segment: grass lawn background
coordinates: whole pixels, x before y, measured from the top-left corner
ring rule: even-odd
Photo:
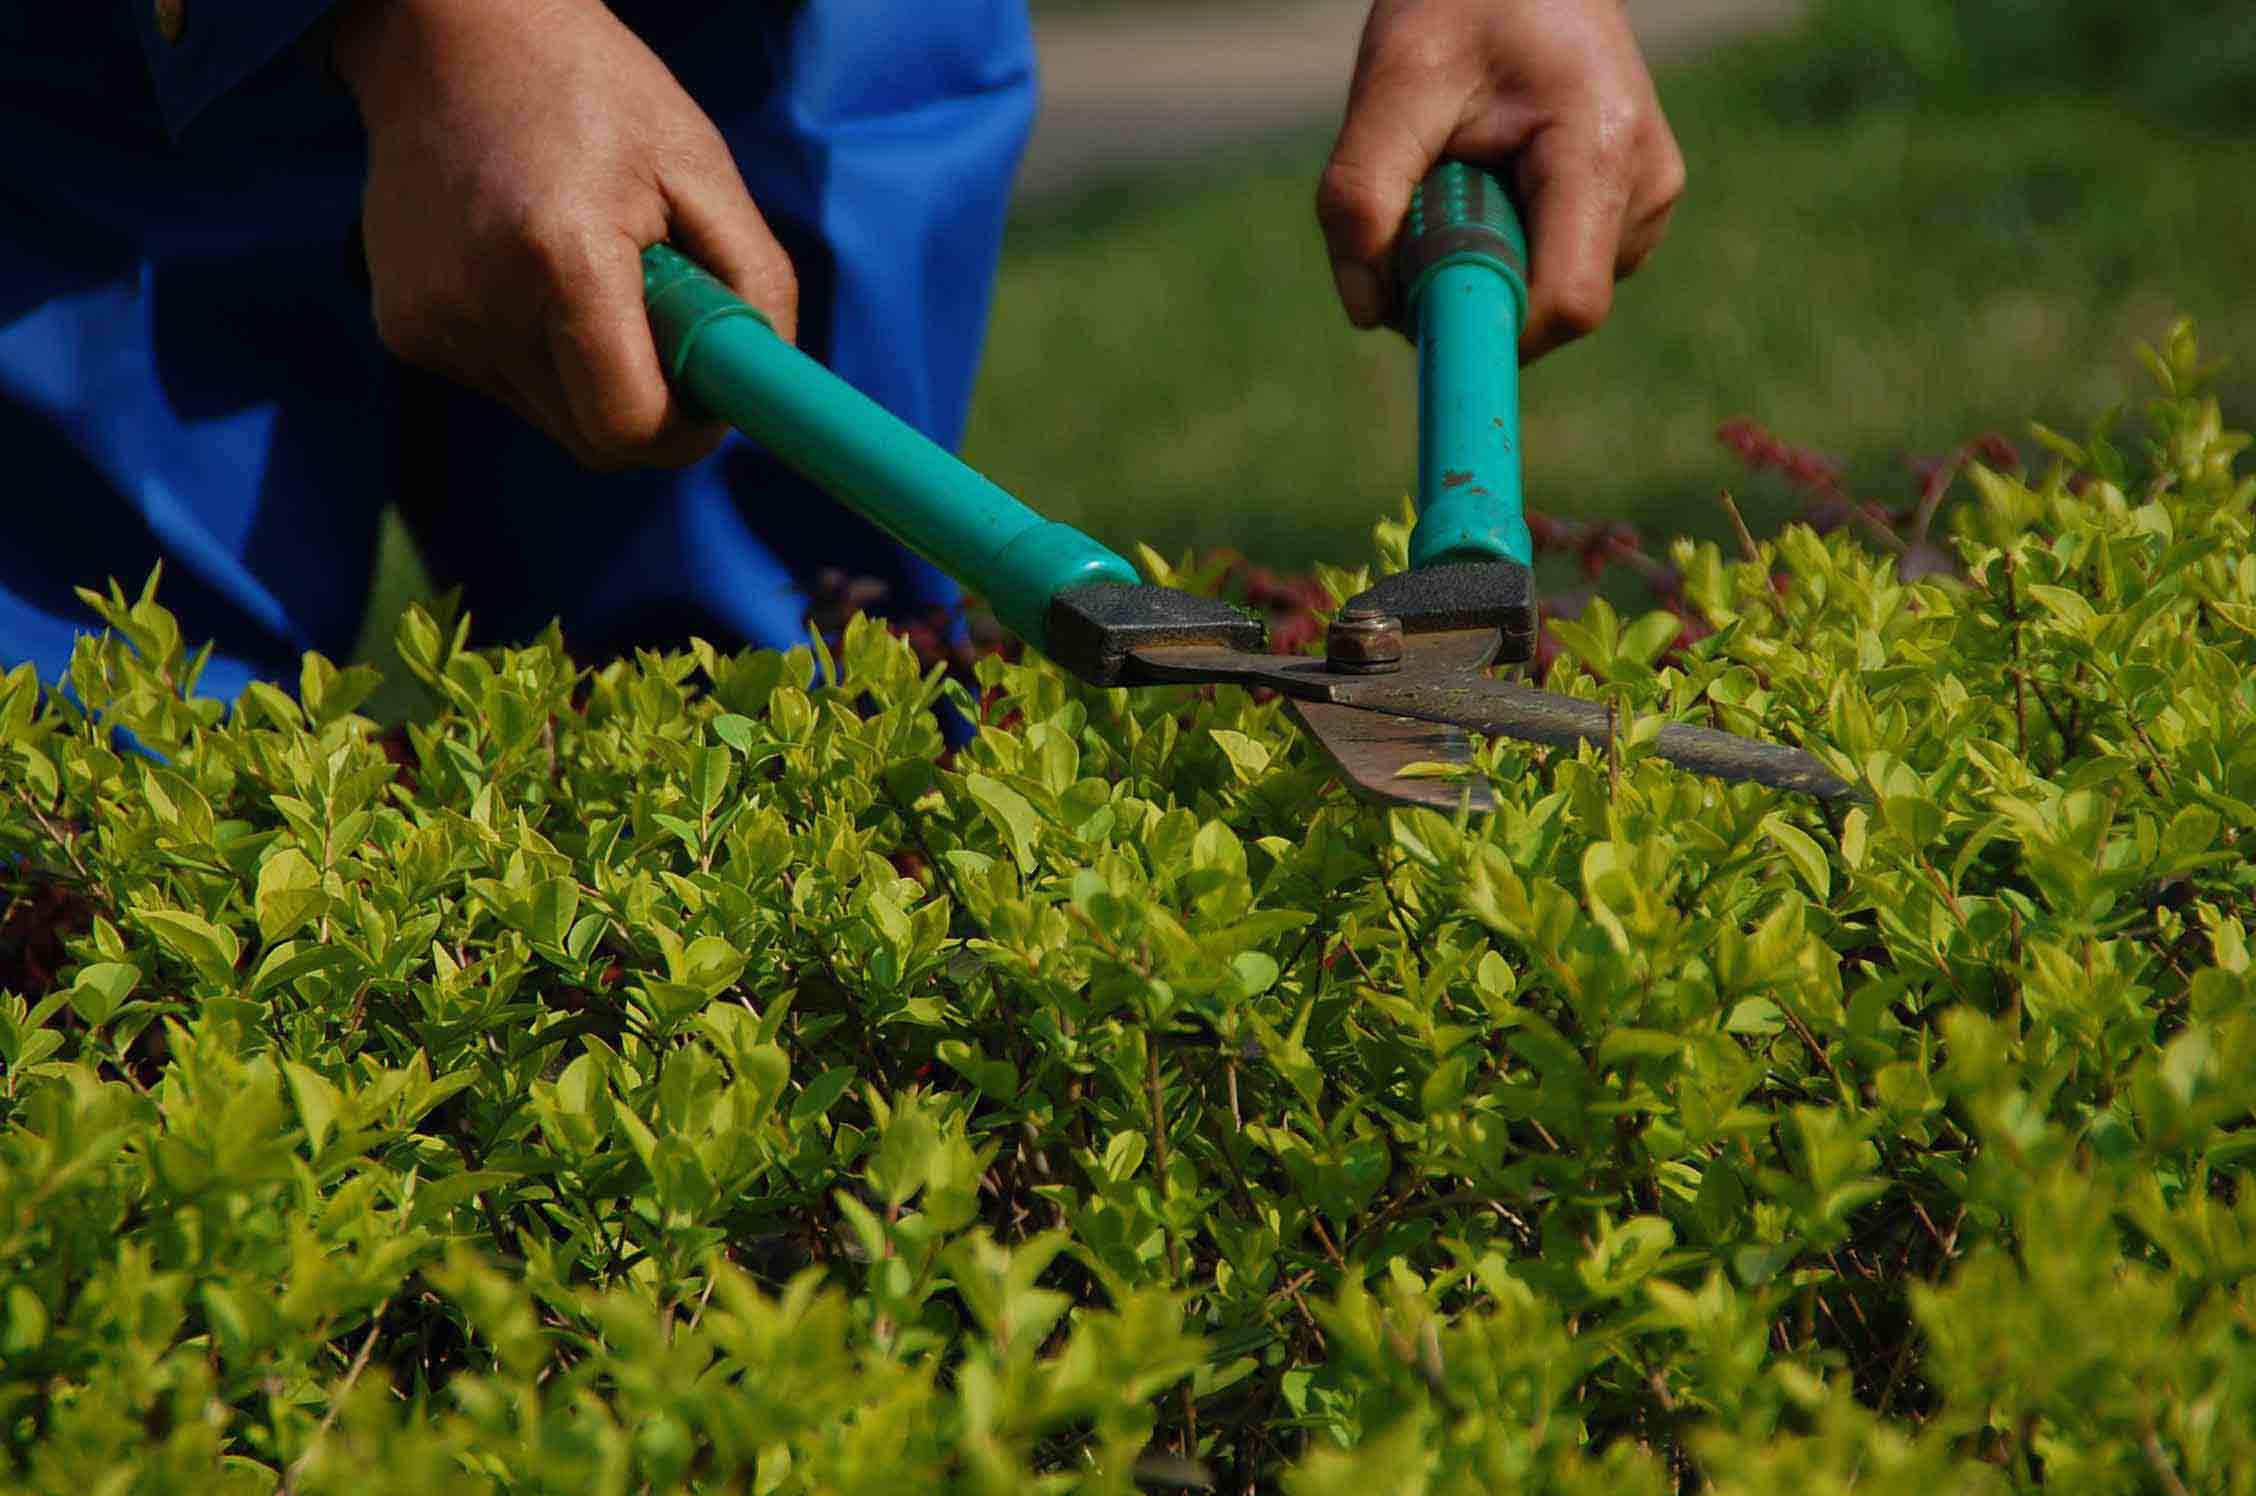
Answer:
[[[1868,487],[1900,488],[1897,460],[2044,412],[2051,425],[2081,426],[2142,387],[2130,348],[2181,310],[2198,317],[2207,345],[2229,354],[2256,345],[2256,211],[2250,142],[2192,141],[2129,117],[2107,101],[2044,100],[1976,114],[1891,109],[1832,124],[1781,124],[1752,102],[1759,80],[1793,53],[1761,44],[1662,77],[1663,97],[1689,158],[1691,186],[1664,248],[1621,292],[1606,329],[1528,370],[1523,396],[1529,501],[1538,508],[1721,533],[1714,491],[1740,473],[1712,436],[1719,421],[1742,414],[1847,460]],[[1280,565],[1360,556],[1371,516],[1392,510],[1414,479],[1415,401],[1410,349],[1394,334],[1358,334],[1338,315],[1308,203],[1327,140],[1315,138],[1274,147],[1194,178],[1127,185],[1024,216],[1013,227],[966,454],[1008,487],[1112,543],[1232,547]],[[1755,484],[1754,509],[1780,496]]]
[[[1833,121],[1783,118],[1764,101],[1805,56],[1792,41],[1768,40],[1663,73],[1661,91],[1690,163],[1691,187],[1665,247],[1621,293],[1607,328],[1529,370],[1524,396],[1530,504],[1553,512],[1626,518],[1659,530],[1722,533],[1715,490],[1731,484],[1758,525],[1785,503],[1774,483],[1748,482],[1712,435],[1719,421],[1743,414],[1847,461],[1864,491],[1901,492],[1900,460],[1996,427],[2018,437],[2025,412],[2077,429],[2142,387],[2129,349],[2182,311],[2198,318],[2206,347],[2244,358],[2228,380],[2247,407],[2256,324],[2249,274],[2256,263],[2256,141],[2192,138],[2097,98],[2040,98],[1975,110],[1885,106]],[[1265,146],[1201,171],[1121,183],[1025,211],[1012,222],[965,455],[1027,501],[1118,546],[1228,547],[1281,567],[1363,557],[1371,518],[1394,509],[1413,481],[1415,404],[1409,348],[1393,334],[1357,334],[1338,314],[1308,202],[1328,139],[1315,135]],[[382,660],[395,614],[422,581],[397,530],[388,532],[364,652]]]

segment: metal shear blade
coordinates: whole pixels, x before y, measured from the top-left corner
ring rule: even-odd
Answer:
[[[1403,771],[1414,764],[1439,763],[1471,766],[1474,750],[1469,734],[1454,726],[1330,703],[1291,699],[1289,707],[1352,788],[1369,800],[1425,806],[1449,814],[1464,806],[1477,813],[1494,810],[1494,796],[1486,779],[1476,774],[1459,777],[1403,777]]]
[[[1477,628],[1408,635],[1400,669],[1386,674],[1347,675],[1314,658],[1274,656],[1204,645],[1151,647],[1132,652],[1139,676],[1151,682],[1228,683],[1273,689],[1292,698],[1295,711],[1352,784],[1371,797],[1453,811],[1474,788],[1473,809],[1491,808],[1486,786],[1449,779],[1402,778],[1399,770],[1415,762],[1470,763],[1468,731],[1572,749],[1584,742],[1608,745],[1615,731],[1614,715],[1606,704],[1491,679],[1482,673],[1502,641],[1497,629]],[[1658,756],[1689,770],[1729,781],[1751,782],[1825,799],[1856,797],[1860,792],[1805,751],[1686,724],[1663,724],[1653,744]]]

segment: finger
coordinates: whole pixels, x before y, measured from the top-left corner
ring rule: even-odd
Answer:
[[[1429,79],[1410,79],[1403,66],[1381,59],[1372,61],[1359,79],[1341,130],[1319,182],[1316,209],[1333,267],[1336,289],[1349,319],[1360,328],[1383,322],[1392,308],[1389,261],[1415,188],[1441,154],[1458,122],[1455,109]]]
[[[584,465],[597,466],[601,461],[583,440],[545,350],[535,346],[510,359],[497,360],[491,345],[461,330],[463,319],[434,315],[419,321],[390,349],[408,363],[489,397],[559,444]]]
[[[794,266],[751,197],[724,144],[717,135],[695,166],[664,182],[671,215],[670,235],[682,250],[696,259],[735,293],[769,317],[776,332],[788,342],[797,341],[798,285]]]
[[[600,462],[583,440],[551,366],[543,363],[527,367],[526,373],[546,373],[545,380],[514,377],[499,373],[490,376],[478,386],[505,404],[520,417],[554,441],[583,466],[598,467]],[[547,386],[541,393],[535,393],[535,385]]]
[[[1616,265],[1616,279],[1632,276],[1663,240],[1686,185],[1686,166],[1680,150],[1664,124],[1643,152],[1644,165],[1630,206]]]
[[[727,434],[725,426],[680,420],[653,444],[630,456],[592,446],[579,428],[578,415],[552,360],[532,359],[499,387],[500,398],[531,424],[545,433],[585,468],[598,472],[616,472],[635,467],[685,466],[709,454]]]
[[[1529,212],[1531,239],[1530,313],[1521,344],[1522,360],[1532,360],[1597,328],[1610,311],[1629,198],[1618,168],[1598,148],[1595,136],[1581,137],[1557,128],[1538,135],[1519,158],[1518,177]]]
[[[1636,272],[1665,238],[1673,211],[1673,203],[1651,211],[1625,228],[1616,260],[1615,275],[1617,280],[1626,279]]]
[[[569,246],[545,327],[546,353],[577,443],[569,443],[585,463],[601,468],[680,465],[709,453],[721,438],[721,427],[689,421],[665,382],[644,306],[639,247],[629,235],[594,230],[581,243]],[[516,370],[520,388],[547,379]],[[538,401],[546,390],[536,387],[527,391]]]
[[[543,433],[582,465],[600,470],[608,466],[583,440],[561,385],[544,350],[535,349],[509,367],[487,368],[473,384],[475,388],[506,406],[529,425]]]

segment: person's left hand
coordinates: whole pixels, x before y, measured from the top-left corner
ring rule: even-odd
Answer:
[[[1530,360],[1601,325],[1611,308],[1614,281],[1633,272],[1660,240],[1685,183],[1685,167],[1619,0],[1376,0],[1366,24],[1346,118],[1320,184],[1318,208],[1343,306],[1358,327],[1382,323],[1391,310],[1391,255],[1415,185],[1441,160],[1457,159],[1502,170],[1516,183],[1531,239],[1530,309],[1520,354]]]

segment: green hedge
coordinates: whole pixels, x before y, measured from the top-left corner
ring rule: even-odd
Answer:
[[[2241,0],[1954,0],[1816,0],[1792,44],[1798,59],[1778,80],[1773,99],[1795,113],[1843,114],[1874,105],[1945,102],[1998,109],[2039,94],[2104,95],[2151,116],[2202,131],[2244,135],[2256,125],[2256,14]]]
[[[2163,386],[2147,447],[2065,443],[2040,483],[1982,471],[1956,521],[1962,570],[1905,584],[1854,536],[1790,529],[1752,559],[1686,543],[1672,557],[1711,633],[1659,665],[1677,621],[1592,611],[1567,626],[1554,686],[1817,746],[1876,792],[1847,813],[1688,777],[1646,758],[1486,750],[1502,809],[1477,824],[1358,808],[1272,704],[1233,690],[1093,693],[1042,664],[983,663],[979,739],[947,762],[928,706],[953,686],[864,623],[827,654],[650,655],[588,674],[557,646],[468,653],[460,626],[411,614],[401,650],[438,710],[391,741],[353,712],[372,680],[309,658],[297,697],[255,686],[231,714],[185,695],[198,666],[159,604],[111,591],[60,695],[18,669],[0,685],[0,854],[9,888],[0,1033],[0,1443],[9,1485],[59,1491],[1118,1491],[1198,1486],[1328,1492],[1941,1489],[2246,1490],[2256,1479],[2255,1200],[2256,1000],[2247,933],[2256,916],[2256,554],[2246,480],[2182,329],[2150,360]]]

